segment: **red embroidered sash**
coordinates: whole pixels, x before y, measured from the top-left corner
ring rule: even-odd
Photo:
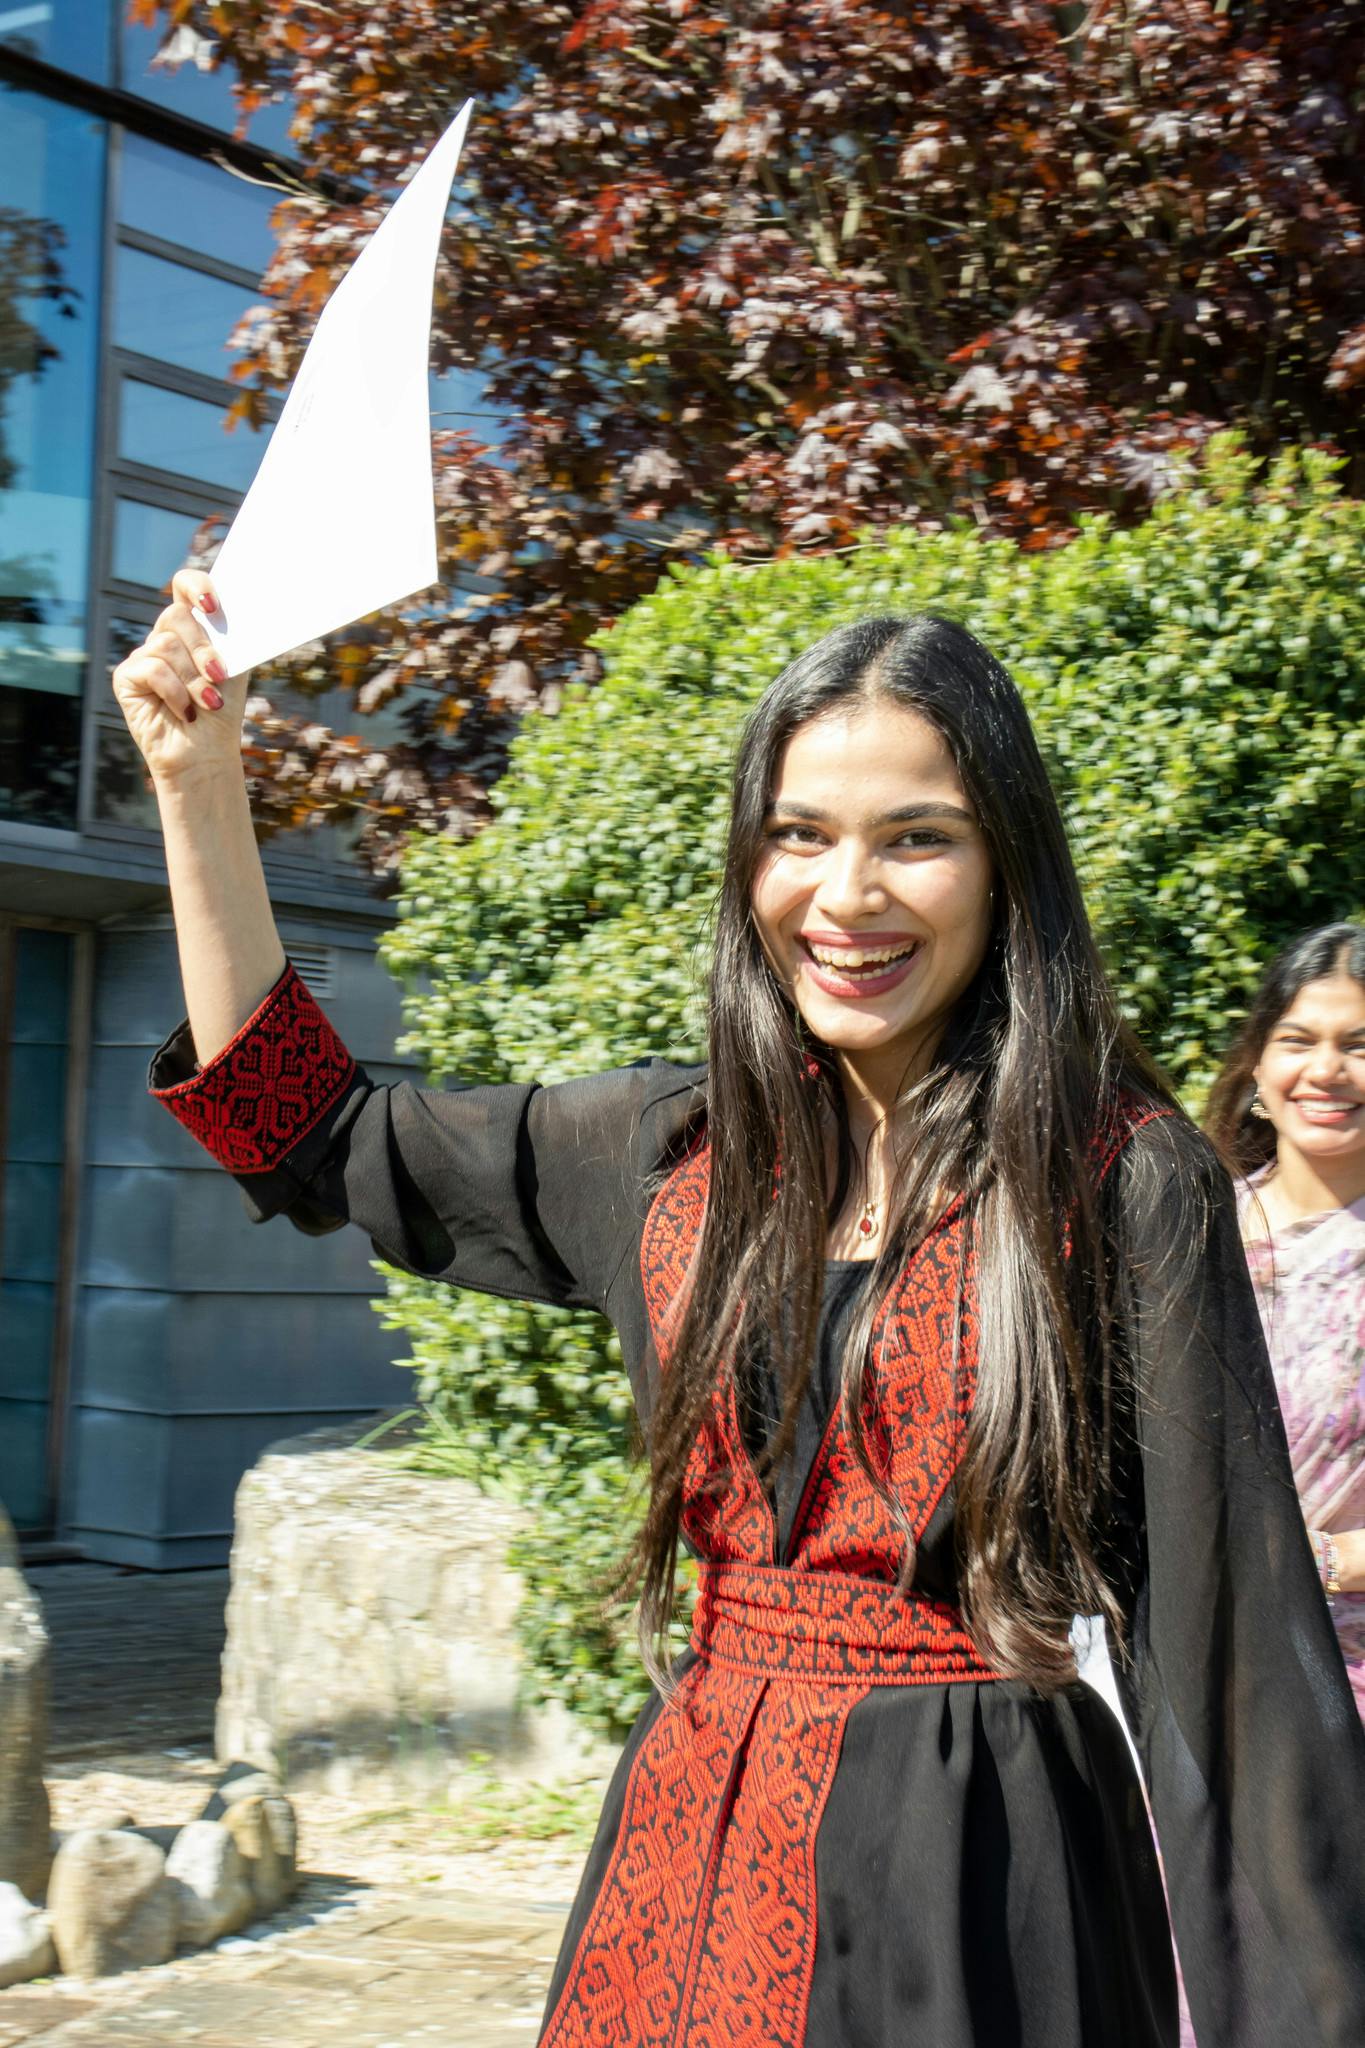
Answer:
[[[692,1648],[715,1667],[779,1676],[812,1677],[833,1685],[900,1685],[992,1680],[999,1676],[980,1658],[955,1606],[917,1593],[901,1594],[894,1586],[826,1571],[702,1563],[700,1595],[693,1621]]]
[[[894,1588],[903,1543],[890,1512],[853,1457],[836,1412],[815,1462],[793,1533],[791,1566],[776,1566],[774,1516],[744,1443],[732,1386],[724,1389],[697,1440],[687,1473],[684,1529],[703,1562],[692,1644],[696,1659],[642,1742],[631,1765],[617,1840],[556,2007],[541,2040],[546,2048],[798,2048],[804,2035],[816,1943],[815,1845],[849,1714],[873,1686],[993,1681],[953,1606]],[[951,1211],[909,1261],[876,1318],[868,1440],[921,1537],[957,1463],[974,1381],[975,1317],[960,1313],[961,1215]],[[701,1147],[669,1179],[649,1213],[642,1248],[642,1277],[657,1351],[666,1367],[677,1307],[704,1213],[708,1159]]]

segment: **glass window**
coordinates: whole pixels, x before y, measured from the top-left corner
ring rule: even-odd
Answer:
[[[79,698],[0,684],[0,817],[30,824],[69,829],[75,828],[78,786],[81,710]]]
[[[235,133],[239,112],[231,87],[232,72],[208,70],[213,44],[187,28],[180,31],[175,49],[182,60],[174,66],[152,62],[165,41],[165,24],[148,27],[125,20],[121,40],[121,84],[128,92],[174,110],[224,132]],[[251,118],[246,133],[248,140],[261,148],[286,152],[288,145],[289,104],[261,107]]]
[[[109,0],[0,0],[0,41],[59,68],[102,83],[110,80],[112,49],[112,7]]]
[[[238,319],[258,297],[239,286],[132,248],[122,247],[116,251],[114,339],[121,347],[225,381],[233,360],[226,343]]]
[[[243,493],[248,488],[269,439],[269,428],[258,432],[239,422],[229,428],[224,407],[132,378],[122,379],[118,449],[120,457]]]
[[[104,124],[86,113],[0,84],[0,333],[6,338],[0,356],[0,694],[5,699],[0,721],[0,814],[58,824],[75,823],[66,796],[73,793],[78,724],[57,710],[55,700],[80,698],[86,657],[86,604],[98,364]],[[22,751],[37,742],[42,727],[42,767],[30,798],[23,794]],[[70,747],[69,779],[58,755]]]
[[[115,579],[160,591],[187,558],[200,519],[194,514],[120,497],[115,502],[111,574]]]
[[[95,782],[94,805],[96,816],[107,822],[149,829],[158,826],[159,816],[156,798],[149,783],[144,761],[122,720],[117,724],[100,722],[96,728]],[[135,646],[145,635],[145,629],[140,629]],[[131,648],[122,650],[114,659],[119,659]]]
[[[121,146],[118,217],[123,224],[256,273],[263,272],[273,253],[274,241],[269,222],[278,192],[235,175],[217,165],[126,132]]]

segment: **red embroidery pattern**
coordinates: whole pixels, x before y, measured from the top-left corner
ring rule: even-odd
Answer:
[[[966,1680],[986,1682],[998,1676],[979,1656],[955,1606],[917,1593],[902,1594],[892,1586],[827,1570],[702,1564],[700,1595],[693,1622],[692,1647],[713,1666],[815,1678],[835,1686],[934,1684]]]
[[[793,1530],[791,1566],[774,1564],[774,1519],[746,1449],[729,1385],[700,1432],[687,1470],[684,1528],[703,1560],[692,1642],[697,1660],[642,1744],[631,1771],[619,1836],[543,2048],[800,2048],[805,2032],[817,1937],[815,1844],[849,1715],[873,1686],[993,1681],[953,1605],[895,1589],[902,1535],[876,1489],[851,1454],[838,1413],[831,1419]],[[869,1451],[921,1537],[951,1480],[960,1453],[975,1386],[977,1331],[973,1273],[964,1253],[962,1212],[954,1205],[909,1257],[874,1321],[866,1422]],[[702,1145],[670,1176],[648,1216],[641,1252],[645,1297],[661,1367],[666,1369],[706,1202],[708,1157]],[[1107,1171],[1129,1131],[1122,1130],[1103,1161]]]
[[[962,1213],[954,1206],[911,1255],[875,1319],[872,1336],[873,1365],[866,1378],[864,1425],[869,1454],[908,1516],[915,1541],[923,1536],[961,1455],[975,1385],[976,1321],[971,1273],[962,1271]],[[891,1511],[854,1456],[839,1409],[835,1409],[816,1458],[793,1529],[792,1554],[804,1570],[839,1572],[894,1583],[903,1551],[903,1539]]]
[[[723,1836],[715,1882],[699,1930],[678,2038],[680,2048],[794,2048],[804,2040],[816,1944],[815,1843],[838,1760],[848,1715],[860,1692],[777,1682],[767,1690],[754,1721]]]
[[[197,1075],[170,1088],[149,1090],[229,1172],[247,1174],[271,1170],[317,1124],[347,1087],[355,1070],[354,1061],[291,963],[260,1007],[221,1052]]]
[[[710,1418],[699,1433],[685,1474],[683,1533],[701,1557],[741,1560],[773,1555],[775,1532],[772,1510],[743,1442],[732,1379],[716,1397]],[[641,1257],[645,1300],[661,1368],[667,1365],[680,1318],[691,1260],[700,1236],[709,1179],[709,1150],[700,1145],[671,1175],[651,1207],[643,1235]]]
[[[662,1711],[637,1753],[630,1773],[616,1849],[587,1922],[565,1990],[541,2038],[541,2048],[649,2048],[674,2042],[699,1916],[714,1887],[718,1850],[733,1797],[734,1781],[764,1685],[763,1678],[727,1673],[719,1684],[698,1664],[685,1676],[673,1701]]]

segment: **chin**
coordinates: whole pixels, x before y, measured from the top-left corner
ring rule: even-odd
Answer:
[[[1292,1141],[1300,1153],[1309,1158],[1332,1160],[1359,1158],[1365,1163],[1365,1136],[1355,1132],[1340,1134],[1317,1130],[1305,1131],[1301,1128]]]
[[[886,1023],[874,1018],[857,1019],[839,1018],[824,1020],[814,1016],[805,1016],[803,1020],[809,1030],[833,1050],[850,1054],[883,1052],[903,1041],[909,1049],[922,1029],[914,1020]]]

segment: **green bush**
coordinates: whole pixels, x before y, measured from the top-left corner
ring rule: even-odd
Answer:
[[[966,529],[880,538],[849,554],[742,568],[720,562],[673,576],[601,638],[608,678],[527,722],[480,838],[417,840],[404,861],[402,919],[383,944],[387,962],[408,986],[409,1051],[440,1077],[558,1079],[653,1053],[699,1058],[706,923],[721,860],[728,768],[743,711],[790,657],[834,625],[868,612],[936,607],[956,614],[1007,663],[1024,691],[1066,812],[1094,920],[1132,1016],[1192,1102],[1201,1094],[1268,951],[1296,928],[1359,908],[1365,750],[1365,507],[1339,493],[1328,458],[1308,451],[1261,475],[1234,442],[1226,442],[1136,530],[1090,521],[1066,549],[1032,554]],[[597,1320],[463,1296],[393,1275],[384,1315],[413,1338],[422,1396],[439,1403],[479,1482],[511,1487],[535,1511],[524,1625],[540,1682],[601,1728],[619,1727],[644,1692],[629,1632],[603,1622],[598,1594],[609,1562],[622,1550],[630,1490],[629,1417],[614,1341]]]

